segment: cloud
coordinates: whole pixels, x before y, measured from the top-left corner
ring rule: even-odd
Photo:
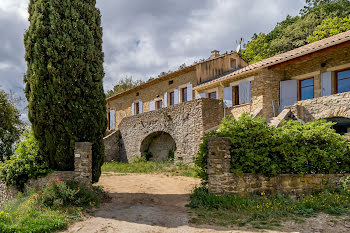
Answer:
[[[103,31],[103,48],[105,55],[105,61],[104,65],[106,74],[104,81],[105,90],[111,89],[118,80],[126,76],[132,76],[136,79],[147,79],[151,76],[155,77],[162,71],[174,70],[183,63],[190,64],[197,60],[208,57],[212,49],[217,49],[223,52],[234,50],[237,46],[236,41],[243,37],[247,42],[254,33],[261,32],[267,32],[288,15],[296,15],[304,4],[304,0],[287,1],[283,0],[248,0],[244,1],[224,0],[135,0],[97,0],[97,7],[101,10]],[[29,25],[27,11],[28,0],[0,0],[0,85],[7,90],[12,90],[18,95],[24,98],[23,89],[23,75],[26,70],[26,64],[24,60],[23,34]]]

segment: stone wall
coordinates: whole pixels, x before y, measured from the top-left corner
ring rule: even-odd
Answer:
[[[61,179],[65,181],[77,181],[83,183],[87,185],[91,185],[92,177],[92,143],[84,142],[76,142],[75,145],[75,163],[74,161],[75,171],[55,171],[42,178],[34,179],[29,180],[25,185],[25,190],[36,189],[42,186],[46,186],[52,179]],[[18,194],[18,190],[13,187],[7,187],[4,183],[0,182],[0,205],[5,201],[14,198]]]
[[[289,174],[284,174],[271,177],[266,177],[262,175],[254,174],[236,174],[230,173],[231,160],[230,149],[230,138],[213,138],[209,140],[208,165],[208,184],[209,192],[217,195],[224,194],[237,194],[242,195],[265,192],[271,194],[285,193],[292,194],[298,194],[307,193],[316,190],[322,189],[328,186],[341,186],[343,181],[348,174],[309,174],[305,175]]]
[[[297,102],[292,106],[290,108],[295,117],[304,121],[307,122],[318,119],[323,119],[335,117],[343,117],[350,118],[350,92],[346,92],[344,93],[336,94],[324,97],[321,97]]]
[[[175,162],[181,161],[187,164],[193,164],[193,158],[198,151],[199,145],[201,142],[201,138],[206,130],[218,125],[219,125],[223,117],[223,112],[222,101],[213,99],[204,98],[195,100],[161,109],[129,117],[123,119],[119,126],[121,136],[120,143],[120,153],[114,159],[120,158],[123,160],[130,161],[134,156],[141,155],[142,151],[141,150],[143,143],[147,143],[145,139],[150,135],[159,132],[167,133],[172,137],[176,145],[175,158]]]
[[[119,130],[117,130],[112,133],[104,138],[105,154],[105,162],[125,162],[127,161],[123,161],[121,157],[119,157],[120,152],[121,148],[120,149],[121,142],[120,144],[121,139],[121,135]]]

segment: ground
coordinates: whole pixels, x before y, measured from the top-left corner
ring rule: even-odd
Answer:
[[[228,229],[214,226],[200,226],[191,224],[189,220],[191,214],[189,209],[184,206],[188,203],[188,195],[196,185],[200,185],[200,180],[196,178],[173,176],[169,176],[161,174],[113,174],[109,173],[102,176],[98,185],[104,186],[106,192],[110,195],[111,199],[95,212],[93,216],[83,221],[70,226],[66,233],[92,233],[103,232],[107,233],[111,232],[131,233],[146,232],[159,233],[164,232],[185,233],[223,232],[239,233],[256,232],[262,232],[262,230],[245,229],[245,228]],[[322,214],[317,217],[305,219],[305,222],[297,224],[291,221],[286,221],[278,231],[263,231],[272,233],[293,232],[330,232],[334,233],[339,232],[350,232],[350,223],[346,217],[334,217]]]

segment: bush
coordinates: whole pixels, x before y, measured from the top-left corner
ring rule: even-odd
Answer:
[[[341,173],[350,172],[350,149],[349,144],[345,137],[338,134],[330,127],[334,124],[320,120],[304,124],[297,121],[292,121],[284,122],[282,126],[278,128],[268,126],[264,118],[254,118],[248,114],[244,114],[237,120],[230,117],[224,119],[217,132],[213,131],[203,137],[199,152],[195,158],[195,163],[197,167],[197,173],[205,183],[207,180],[207,165],[208,143],[209,138],[214,137],[226,137],[230,138],[231,144],[231,172],[236,173],[254,173],[269,176],[280,174],[305,174],[328,173]]]
[[[17,148],[15,155],[12,155],[9,160],[6,160],[2,163],[0,163],[0,179],[7,185],[12,185],[19,189],[19,190],[23,190],[24,185],[28,180],[32,178],[36,178],[47,174],[49,171],[47,163],[43,161],[42,157],[38,155],[38,143],[34,137],[33,132],[27,129],[22,137],[22,140],[18,143]]]
[[[137,155],[137,156],[134,157],[130,159],[130,163],[135,164],[140,163],[147,162],[146,158],[142,156]]]
[[[102,190],[97,187],[90,188],[83,184],[75,182],[65,182],[62,180],[57,179],[53,179],[47,186],[41,188],[38,193],[34,197],[34,199],[38,205],[42,205],[49,208],[58,209],[71,206],[82,207],[88,207],[93,206],[100,203],[101,196]]]

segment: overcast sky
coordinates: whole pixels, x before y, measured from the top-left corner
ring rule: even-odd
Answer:
[[[104,79],[105,91],[112,89],[113,85],[120,79],[127,76],[131,76],[135,79],[147,79],[151,76],[155,77],[162,71],[174,70],[183,63],[189,65],[202,58],[208,58],[211,50],[217,49],[222,52],[234,50],[237,46],[236,42],[242,36],[246,41],[250,39],[253,33],[268,32],[280,21],[284,19],[288,14],[293,16],[297,14],[304,4],[305,0],[97,0],[97,7],[101,9],[103,32],[103,47],[105,54],[105,62],[104,66],[106,75]],[[23,34],[29,25],[27,11],[28,0],[0,0],[0,86],[8,92],[13,91],[16,95],[24,97],[23,90],[23,76],[26,70],[26,64],[24,58]]]

